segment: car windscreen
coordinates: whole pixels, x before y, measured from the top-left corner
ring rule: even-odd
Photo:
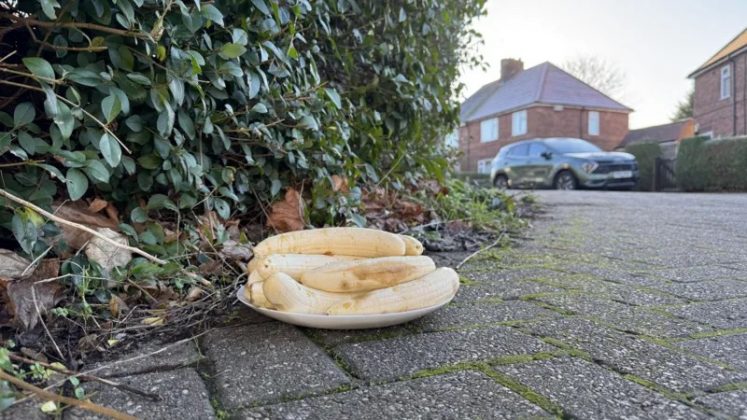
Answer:
[[[557,152],[562,154],[571,153],[584,153],[601,152],[602,150],[598,147],[586,141],[578,139],[555,139],[551,140],[546,140],[545,144]]]

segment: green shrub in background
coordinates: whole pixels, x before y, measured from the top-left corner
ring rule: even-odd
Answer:
[[[640,176],[638,187],[639,190],[646,191],[654,191],[654,170],[656,162],[656,158],[661,156],[662,152],[661,146],[657,143],[653,142],[645,142],[643,143],[633,144],[626,147],[625,152],[632,154],[636,157],[637,162],[639,166]]]
[[[676,165],[676,176],[681,189],[688,191],[747,191],[747,138],[728,138],[712,140],[700,137],[683,140],[679,148]]]
[[[412,2],[332,0],[323,1],[219,0],[212,2],[165,0],[0,0],[0,164],[3,188],[48,209],[55,199],[104,198],[119,207],[125,223],[143,223],[152,218],[180,218],[213,210],[222,218],[257,217],[262,206],[278,198],[286,185],[305,191],[313,224],[331,223],[356,217],[353,208],[360,191],[353,186],[350,196],[335,191],[332,175],[344,176],[353,184],[370,181],[402,189],[424,178],[443,178],[447,165],[440,139],[458,123],[459,67],[477,62],[469,48],[476,34],[468,29],[471,19],[483,13],[484,2],[421,0]],[[11,219],[23,216],[0,208],[0,223],[10,230]]]

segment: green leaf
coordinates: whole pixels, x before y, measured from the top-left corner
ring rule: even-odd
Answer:
[[[53,178],[56,178],[63,182],[66,182],[66,179],[60,170],[54,166],[47,164],[41,163],[37,163],[36,166],[40,167],[48,171]]]
[[[207,4],[202,6],[201,12],[202,16],[211,21],[222,27],[224,26],[224,19],[223,15],[213,4]]]
[[[63,102],[59,101],[57,104],[59,110],[53,120],[59,129],[62,136],[64,140],[70,139],[74,128],[74,117],[69,107]]]
[[[251,109],[251,111],[263,114],[263,113],[267,113],[268,111],[267,107],[262,103],[256,103]]]
[[[18,128],[26,125],[32,122],[35,118],[36,112],[33,106],[30,102],[23,102],[15,107],[13,120],[14,124],[14,128]]]
[[[99,148],[104,158],[109,165],[113,168],[119,165],[122,155],[122,151],[120,146],[116,139],[108,133],[104,133],[101,137],[99,141]]]
[[[174,211],[178,211],[178,209],[174,202],[168,198],[168,196],[161,194],[154,194],[149,198],[147,206],[147,210],[158,210],[164,208]]]
[[[287,56],[294,59],[298,59],[299,58],[299,54],[295,47],[291,44],[287,52]]]
[[[89,183],[88,179],[84,173],[78,169],[74,168],[69,168],[66,174],[67,183],[66,181],[69,197],[72,201],[76,201],[82,197],[88,189]]]
[[[56,19],[56,14],[54,9],[60,7],[60,4],[55,0],[38,0],[42,7],[44,14],[50,19]]]
[[[144,155],[137,159],[138,162],[143,168],[152,170],[160,168],[162,162],[160,158],[153,154],[148,155]]]
[[[244,46],[236,43],[225,43],[221,48],[219,54],[222,58],[227,59],[231,59],[236,58],[242,55],[247,51]]]
[[[251,3],[259,10],[264,14],[269,17],[273,17],[269,9],[266,4],[263,0],[251,0]]]
[[[281,181],[277,179],[273,179],[271,183],[271,194],[273,197],[277,195],[281,189],[282,185]]]
[[[142,223],[146,222],[148,218],[147,216],[147,212],[141,207],[136,207],[131,211],[130,216],[131,221],[135,223]]]
[[[150,86],[152,83],[150,79],[146,76],[140,73],[129,73],[126,77],[134,82],[144,86]]]
[[[89,160],[86,165],[85,172],[93,179],[100,182],[105,183],[109,182],[110,175],[109,171],[106,167],[101,161],[97,160]]]
[[[42,58],[36,57],[27,57],[22,59],[23,63],[29,70],[34,75],[44,79],[55,80],[55,74],[51,64]]]
[[[107,123],[113,121],[121,111],[121,103],[119,99],[116,95],[110,95],[103,99],[101,103],[101,107],[102,111]]]
[[[337,109],[341,109],[342,105],[341,104],[341,99],[339,93],[334,89],[329,88],[325,88],[325,92],[327,96],[333,103]]]

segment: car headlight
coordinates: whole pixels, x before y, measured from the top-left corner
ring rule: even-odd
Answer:
[[[587,173],[591,173],[599,166],[597,162],[591,161],[587,161],[589,162],[586,162],[581,165],[583,170]]]

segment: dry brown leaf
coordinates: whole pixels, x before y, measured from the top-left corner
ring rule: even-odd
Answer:
[[[88,207],[88,211],[94,213],[98,213],[106,208],[109,204],[106,200],[99,198],[94,198],[96,199],[92,200]]]
[[[116,231],[118,223],[103,215],[98,213],[92,212],[87,204],[82,200],[73,202],[55,203],[54,206],[56,215],[66,220],[85,225],[91,228],[108,228]],[[80,230],[66,225],[58,225],[62,232],[63,237],[68,246],[73,250],[81,249],[94,236],[89,233]]]
[[[239,243],[234,240],[228,240],[223,243],[221,254],[230,260],[247,262],[253,256],[252,247],[250,243],[243,244]]]
[[[345,193],[349,192],[349,186],[347,178],[343,178],[338,175],[332,175],[333,191],[336,192],[340,191],[341,192]]]
[[[305,228],[304,211],[304,202],[299,192],[290,187],[285,194],[284,200],[273,203],[271,209],[267,222],[268,226],[280,232],[285,232],[301,230]]]
[[[186,301],[192,302],[198,300],[205,292],[204,290],[197,286],[193,286],[189,291],[186,297]]]
[[[27,267],[29,266],[31,262],[25,258],[7,249],[0,249],[0,277],[11,279],[19,278]]]
[[[109,203],[107,207],[105,209],[107,216],[111,221],[117,224],[119,224],[119,212],[115,206],[110,203]]]
[[[122,312],[129,309],[126,303],[118,295],[112,294],[110,299],[109,306],[110,313],[116,318],[118,318]]]
[[[89,259],[99,264],[105,272],[104,274],[108,275],[114,267],[126,266],[132,260],[132,255],[130,251],[116,246],[98,237],[93,237],[85,249],[85,254]],[[107,228],[101,228],[96,230],[102,235],[124,245],[128,245],[128,240],[124,235]],[[111,288],[115,286],[112,282],[108,282],[107,286]]]
[[[46,259],[41,261],[32,274],[22,279],[9,282],[7,288],[10,310],[14,317],[15,323],[26,330],[34,329],[39,320],[39,315],[54,307],[60,298],[63,286],[55,281],[51,281],[40,283],[40,281],[58,276],[60,263],[58,259]]]

